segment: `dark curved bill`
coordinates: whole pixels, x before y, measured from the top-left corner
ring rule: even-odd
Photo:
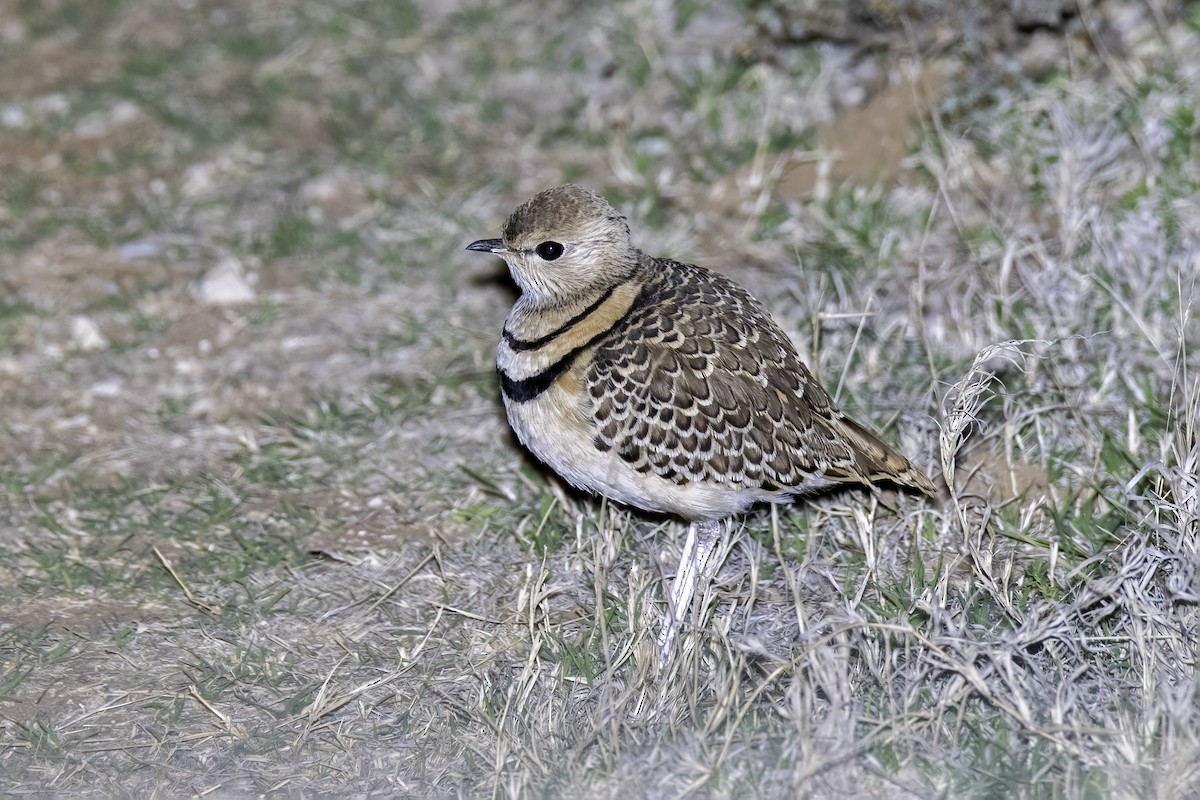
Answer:
[[[505,249],[502,240],[498,239],[486,239],[473,242],[466,247],[467,250],[483,252],[499,253]]]

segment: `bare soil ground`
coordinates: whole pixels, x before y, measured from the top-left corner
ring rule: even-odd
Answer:
[[[604,4],[344,0],[0,2],[0,649],[0,790],[7,794],[529,796],[1200,797],[1200,436],[1200,120],[1200,6],[1177,2],[736,4],[642,0]],[[670,670],[660,673],[653,641],[681,530],[570,492],[519,450],[502,416],[491,357],[513,290],[500,265],[462,251],[535,191],[570,179],[603,191],[627,216],[643,249],[725,270],[766,302],[846,409],[874,425],[951,485],[942,505],[848,493],[749,517]]]

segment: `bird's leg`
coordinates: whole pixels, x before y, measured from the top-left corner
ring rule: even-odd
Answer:
[[[721,539],[722,522],[708,520],[690,523],[674,579],[671,584],[668,600],[668,611],[659,634],[660,667],[665,667],[671,656],[675,639],[687,616],[697,587],[702,584],[707,586],[713,577],[712,571],[719,568],[719,563],[711,565],[713,570],[709,570],[711,557]]]

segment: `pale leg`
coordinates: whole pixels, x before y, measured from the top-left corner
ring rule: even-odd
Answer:
[[[668,597],[668,611],[659,634],[660,666],[665,667],[671,656],[675,639],[688,615],[696,589],[702,582],[706,585],[714,576],[709,570],[711,557],[721,539],[722,523],[718,521],[702,521],[690,524],[674,579]],[[720,564],[713,564],[714,570],[719,568]]]

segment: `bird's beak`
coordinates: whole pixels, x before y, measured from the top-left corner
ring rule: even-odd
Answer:
[[[466,247],[467,250],[493,253],[498,255],[504,253],[506,249],[501,239],[485,239],[473,242]]]

